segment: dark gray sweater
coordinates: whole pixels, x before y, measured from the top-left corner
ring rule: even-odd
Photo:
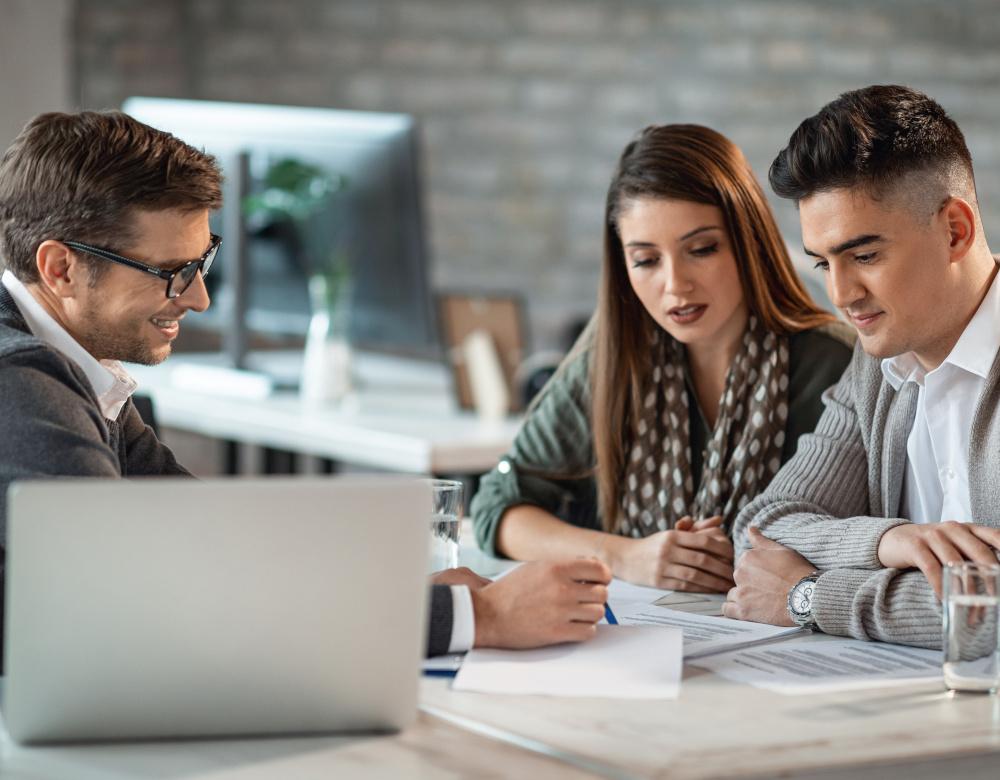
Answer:
[[[66,476],[115,478],[145,475],[189,475],[140,417],[131,400],[127,402],[115,422],[104,419],[94,390],[80,367],[60,352],[32,334],[6,287],[0,284],[0,419],[4,428],[0,440],[0,531],[6,532],[6,491],[12,481]]]

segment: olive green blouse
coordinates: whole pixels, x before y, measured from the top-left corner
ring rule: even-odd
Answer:
[[[565,363],[535,401],[510,450],[492,471],[483,476],[470,508],[477,541],[484,551],[496,556],[495,539],[504,511],[517,505],[535,505],[576,526],[601,530],[595,479],[591,475],[566,480],[539,476],[537,472],[548,474],[592,474],[594,461],[590,418],[589,347]],[[782,464],[794,454],[799,436],[813,431],[823,409],[821,394],[838,380],[850,361],[855,332],[844,323],[833,323],[792,335],[789,339],[789,364],[788,415]],[[691,461],[696,491],[702,468],[702,454],[711,433],[691,385],[688,386]]]

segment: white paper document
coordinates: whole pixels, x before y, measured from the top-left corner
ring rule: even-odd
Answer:
[[[598,625],[596,638],[579,644],[566,644],[532,650],[473,649],[468,654],[453,683],[454,690],[509,694],[536,694],[571,697],[595,697],[633,699],[674,699],[679,695],[682,661],[682,638],[680,630],[654,626],[614,626]]]
[[[615,615],[620,625],[657,625],[678,628],[683,631],[683,651],[685,660],[691,660],[722,652],[726,652],[759,644],[777,639],[806,633],[803,629],[796,627],[783,627],[691,613],[658,606],[633,604],[627,606],[621,605]]]
[[[631,584],[617,578],[612,580],[608,588],[608,602],[613,606],[620,603],[639,603],[650,604],[667,595],[674,593],[674,591],[665,590]]]
[[[824,693],[863,688],[910,684],[942,678],[941,652],[900,645],[844,639],[812,641],[808,639],[795,639],[786,642],[717,655],[696,661],[694,665],[711,671],[725,678],[786,694]]]

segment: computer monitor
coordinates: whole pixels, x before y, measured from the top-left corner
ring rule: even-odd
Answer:
[[[254,333],[284,336],[306,334],[310,314],[308,278],[318,268],[347,267],[350,280],[349,338],[358,348],[425,357],[437,357],[439,350],[428,276],[418,161],[417,129],[413,116],[402,114],[190,100],[133,97],[125,101],[123,111],[216,156],[229,180],[227,201],[218,220],[226,224],[219,275],[210,288],[221,302],[189,323],[220,330],[243,327]],[[293,203],[267,208],[267,197],[281,201],[284,191],[271,185],[287,171],[313,191]],[[242,294],[233,291],[235,251],[245,251],[246,287]],[[244,236],[232,236],[233,225],[245,224]],[[232,219],[231,210],[241,207],[241,219]],[[233,187],[233,177],[248,179]],[[281,217],[297,211],[295,218]]]

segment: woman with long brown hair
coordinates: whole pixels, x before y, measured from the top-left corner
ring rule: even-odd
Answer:
[[[581,555],[601,558],[617,577],[640,584],[669,589],[725,592],[731,587],[733,548],[727,532],[740,509],[763,489],[795,448],[798,436],[812,430],[822,411],[821,392],[837,381],[851,357],[851,331],[813,303],[797,276],[763,193],[739,147],[715,131],[696,125],[650,126],[625,148],[610,186],[606,202],[603,275],[596,318],[531,408],[509,454],[483,480],[471,507],[477,538],[486,551],[519,559],[542,559]]]

